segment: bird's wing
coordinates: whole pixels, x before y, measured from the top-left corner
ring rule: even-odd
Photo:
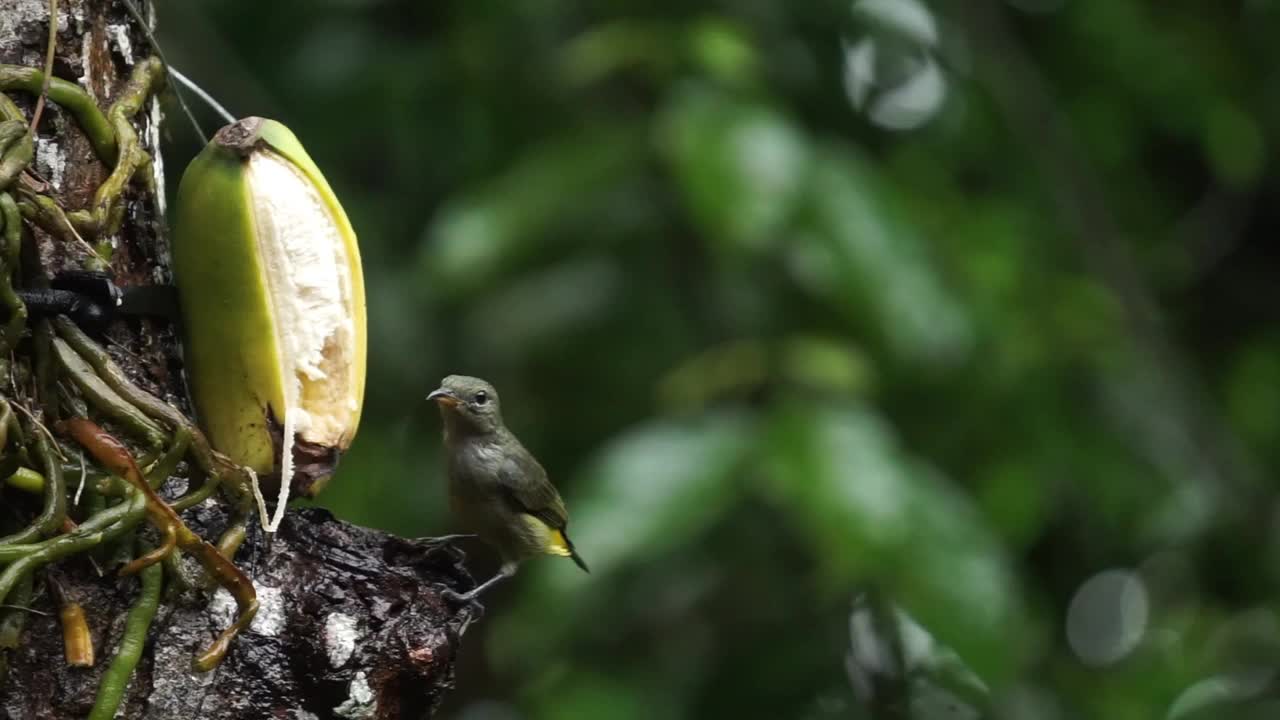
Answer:
[[[536,517],[552,528],[560,530],[567,525],[567,512],[560,495],[548,479],[545,471],[535,458],[521,447],[519,452],[510,453],[499,469],[498,477],[504,496],[514,509]]]

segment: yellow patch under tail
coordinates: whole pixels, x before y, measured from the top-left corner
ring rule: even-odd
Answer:
[[[555,530],[552,534],[552,543],[555,547],[551,551],[553,554],[571,557],[574,562],[585,572],[590,572],[589,568],[583,559],[577,552],[573,544],[562,530]]]
[[[541,536],[542,551],[555,556],[570,557],[583,571],[590,572],[585,562],[577,552],[572,542],[564,531],[550,527],[539,519],[532,516],[527,516],[527,525]]]
[[[553,530],[549,535],[547,553],[554,555],[568,557],[572,555],[572,550],[568,541],[563,532],[559,530]]]

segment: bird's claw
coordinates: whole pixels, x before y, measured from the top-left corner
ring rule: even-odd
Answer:
[[[468,615],[465,625],[484,615],[485,610],[483,605],[472,592],[464,593],[459,593],[450,588],[443,588],[440,593],[441,597],[452,604],[464,605],[468,611]]]
[[[477,537],[471,534],[454,534],[437,537],[425,537],[415,538],[410,541],[411,544],[423,548],[428,552],[442,549],[446,551],[458,560],[465,558],[465,553],[455,545],[457,541]]]

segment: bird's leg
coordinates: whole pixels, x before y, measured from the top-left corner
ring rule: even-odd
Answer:
[[[447,599],[457,602],[463,602],[477,604],[476,598],[481,594],[502,580],[515,576],[518,566],[516,562],[505,562],[493,577],[465,593],[459,593],[447,588],[442,591],[442,595]]]

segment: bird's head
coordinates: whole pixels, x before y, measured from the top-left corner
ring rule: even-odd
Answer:
[[[502,426],[498,394],[492,385],[479,378],[451,374],[443,380],[440,387],[428,395],[426,399],[435,401],[441,409],[442,416],[451,428],[466,434],[483,434],[493,432]]]

